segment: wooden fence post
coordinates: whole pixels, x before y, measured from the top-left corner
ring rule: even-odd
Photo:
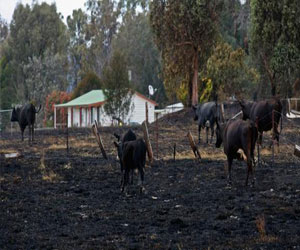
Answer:
[[[199,151],[196,145],[193,137],[190,131],[187,134],[188,140],[189,138],[190,145],[194,154],[197,159],[197,156],[200,161],[201,157],[201,156]]]
[[[149,103],[145,102],[145,109],[146,119],[145,117],[147,125],[149,124],[148,115],[148,104]]]
[[[153,154],[152,147],[150,142],[148,130],[146,121],[145,120],[142,124],[143,134],[144,132],[144,137],[147,149],[148,155],[148,157],[151,164],[153,160]]]
[[[295,144],[294,155],[300,157],[300,146],[296,145]]]
[[[99,133],[98,128],[97,122],[95,119],[95,124],[93,124],[92,128],[92,132],[93,132],[95,136],[100,149],[102,154],[104,158],[105,159],[107,160],[108,158],[105,151],[102,141],[101,137]]]

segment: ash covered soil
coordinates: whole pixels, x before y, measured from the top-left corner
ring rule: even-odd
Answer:
[[[271,151],[268,147],[270,135],[264,135],[264,143],[266,147],[262,150],[264,163],[256,169],[256,183],[254,187],[245,187],[246,169],[245,162],[234,161],[232,170],[233,184],[230,188],[227,183],[224,164],[226,159],[222,149],[216,149],[213,144],[200,143],[199,147],[203,158],[200,162],[193,157],[186,134],[189,129],[197,139],[197,126],[189,111],[182,111],[159,120],[158,124],[150,124],[149,129],[154,155],[158,159],[150,166],[146,166],[145,175],[145,194],[140,194],[137,184],[138,176],[134,175],[134,184],[129,187],[129,197],[120,192],[120,169],[113,144],[113,132],[125,132],[127,128],[99,128],[109,160],[104,160],[90,129],[69,129],[70,151],[66,152],[66,135],[64,130],[50,130],[36,131],[35,144],[30,148],[26,137],[25,142],[20,142],[20,132],[2,133],[0,139],[1,144],[0,153],[22,152],[23,158],[7,160],[0,158],[0,249],[300,249],[300,159],[293,155],[293,142],[299,145],[300,121],[284,123],[279,151],[275,157],[275,162],[272,166]],[[137,127],[133,130],[142,136],[141,128]],[[176,144],[176,160],[173,159],[174,144]],[[205,137],[204,131],[201,136]]]

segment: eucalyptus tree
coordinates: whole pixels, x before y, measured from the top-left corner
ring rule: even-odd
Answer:
[[[115,117],[119,120],[124,120],[127,116],[132,107],[131,101],[133,92],[130,83],[128,76],[128,70],[125,57],[121,52],[116,50],[113,55],[110,61],[106,66],[103,71],[103,82],[104,88],[103,90],[107,100],[104,106],[106,113],[112,117]]]
[[[272,95],[279,94],[290,97],[293,83],[299,75],[300,71],[299,67],[300,63],[300,6],[298,0],[284,0],[280,1],[274,0],[251,0],[251,52],[254,58],[259,63],[261,72],[266,74],[270,83],[271,91]]]
[[[118,2],[111,0],[87,0],[86,5],[88,12],[89,19],[88,22],[88,28],[86,33],[88,41],[88,47],[89,45],[88,53],[85,59],[87,60],[86,64],[91,66],[90,70],[96,72],[100,76],[102,76],[102,71],[103,69],[110,59],[112,50],[112,42],[113,38],[116,34],[119,23],[118,18],[121,16],[122,2]]]
[[[81,80],[82,76],[88,71],[87,66],[88,65],[84,65],[84,61],[85,62],[84,58],[87,52],[87,29],[88,25],[87,14],[80,9],[76,10],[73,10],[72,16],[67,16],[67,22],[68,30],[70,41],[68,50],[70,59],[70,78],[72,88],[76,87],[78,82]]]
[[[161,64],[161,57],[153,38],[153,34],[151,30],[148,13],[145,10],[144,12],[136,13],[131,12],[124,16],[122,24],[116,37],[113,43],[113,49],[122,51],[126,59],[128,68],[131,72],[131,83],[136,90],[148,96],[148,86],[151,85],[157,90],[154,94],[153,98],[160,103],[166,101],[165,92],[161,74],[162,69]]]
[[[189,95],[189,105],[198,103],[198,78],[199,68],[204,64],[214,45],[217,32],[217,25],[216,25],[218,6],[219,1],[215,0],[153,0],[150,5],[150,17],[151,23],[158,47],[161,50],[163,59],[165,83],[171,88],[175,88],[175,82],[181,82],[185,81],[188,83]]]
[[[31,6],[19,3],[16,7],[14,11],[12,20],[10,24],[10,34],[8,38],[8,44],[6,48],[7,60],[7,66],[11,69],[7,76],[7,84],[10,84],[14,89],[11,95],[16,95],[18,102],[31,101],[34,85],[32,85],[36,76],[31,73],[29,73],[28,68],[33,68],[37,69],[38,65],[32,66],[40,63],[44,65],[48,61],[50,64],[49,58],[46,53],[54,55],[65,55],[68,42],[66,34],[66,28],[61,19],[61,17],[57,12],[55,4],[48,5],[47,3],[40,4],[36,3]],[[45,68],[38,74],[47,74],[49,75],[57,73],[51,65]],[[66,61],[61,60],[57,60],[56,63],[63,63],[55,68],[65,69]],[[56,83],[62,86],[66,82],[62,81]],[[48,69],[50,71],[45,73]]]

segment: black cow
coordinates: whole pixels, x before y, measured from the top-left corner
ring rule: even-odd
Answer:
[[[34,141],[34,126],[36,115],[40,110],[41,108],[41,104],[37,112],[35,106],[32,104],[26,104],[26,105],[22,107],[18,107],[14,108],[13,109],[11,117],[11,122],[18,122],[21,130],[22,138],[22,142],[24,139],[24,131],[27,125],[28,125],[29,129],[29,143]]]
[[[123,153],[124,146],[125,142],[134,141],[137,139],[136,134],[130,129],[122,136],[122,140],[121,137],[121,136],[115,133],[114,134],[118,141],[118,143],[114,142],[114,143],[117,148],[119,161],[120,161],[121,173],[122,174],[121,181],[121,186],[123,185],[123,181],[124,181],[123,177],[123,173],[124,169],[122,161]],[[132,184],[133,178],[133,170],[132,173],[131,182]],[[121,139],[121,143],[120,141]]]
[[[214,131],[214,126],[216,122],[219,117],[219,110],[218,106],[216,102],[208,102],[203,104],[199,104],[196,106],[192,106],[194,113],[194,120],[197,121],[198,119],[198,140],[200,144],[200,138],[201,128],[207,127],[206,128],[206,143],[208,143],[208,131],[210,126],[211,132],[211,144],[213,139]]]
[[[249,172],[252,176],[252,181],[254,185],[254,181],[253,170],[252,165],[255,164],[254,159],[254,153],[255,145],[257,138],[257,130],[255,125],[253,121],[249,120],[246,121],[242,120],[231,120],[226,123],[220,124],[217,121],[216,137],[217,135],[216,147],[219,148],[223,141],[224,148],[224,152],[227,156],[228,168],[228,180],[231,185],[231,168],[233,159],[237,159],[242,160],[243,156],[237,151],[241,148],[246,156],[248,171],[247,169],[246,187],[248,184]]]
[[[138,139],[134,141],[125,142],[124,145],[123,149],[122,162],[124,170],[123,184],[121,188],[122,192],[123,192],[127,185],[129,181],[129,172],[132,171],[132,172],[136,169],[138,169],[140,175],[141,187],[140,191],[142,192],[144,189],[143,185],[144,177],[144,172],[146,157],[146,150],[147,152],[145,141],[141,138]]]
[[[251,102],[239,101],[242,109],[243,115],[243,120],[250,119],[255,122],[259,133],[259,138],[258,143],[261,145],[263,132],[271,130],[273,127],[273,139],[276,139],[279,143],[279,137],[278,126],[281,116],[283,106],[282,105],[281,100],[275,97],[271,99],[255,102]],[[274,115],[274,120],[272,119]]]

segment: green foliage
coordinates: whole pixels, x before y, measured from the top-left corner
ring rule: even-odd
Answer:
[[[136,15],[128,13],[125,17],[118,34],[114,41],[114,50],[122,51],[126,58],[128,67],[131,71],[131,83],[136,90],[145,95],[148,95],[148,85],[151,85],[157,89],[153,97],[155,101],[160,103],[165,102],[166,98],[163,82],[161,78],[161,58],[158,50],[153,40],[153,35],[150,28],[149,18],[147,13],[140,13]]]
[[[70,79],[72,87],[76,87],[78,82],[80,81],[81,77],[85,72],[84,61],[83,59],[87,53],[86,37],[87,33],[87,15],[80,9],[76,10],[73,10],[72,16],[68,16],[67,19],[68,31],[70,39],[69,51],[70,63],[71,64],[70,71]]]
[[[31,6],[18,3],[15,9],[10,26],[10,33],[5,42],[5,46],[2,47],[1,54],[5,56],[7,61],[1,72],[1,78],[5,78],[5,82],[1,83],[1,88],[11,89],[11,99],[10,104],[17,99],[16,103],[24,103],[36,99],[40,104],[51,89],[56,88],[60,89],[66,87],[67,58],[66,54],[68,41],[65,26],[56,10],[55,4],[49,5],[46,3],[39,4],[35,3]]]
[[[100,76],[102,76],[103,67],[104,68],[108,62],[111,56],[112,50],[112,42],[113,38],[117,31],[118,25],[118,18],[120,17],[122,5],[122,1],[118,2],[111,0],[86,0],[86,6],[88,11],[90,15],[90,21],[87,28],[86,34],[86,38],[89,43],[90,44],[83,62],[85,68],[85,72],[92,71],[96,72]]]
[[[128,74],[126,62],[124,55],[119,52],[120,51],[115,51],[109,64],[103,71],[103,80],[104,88],[103,90],[107,100],[104,106],[105,111],[109,116],[117,118],[124,121],[132,107],[131,101],[132,97],[132,90],[130,90],[131,86],[128,78]]]
[[[299,75],[300,71],[299,66],[300,62],[299,58],[300,48],[300,23],[299,19],[300,15],[300,10],[299,1],[295,0],[288,0],[278,1],[274,0],[266,1],[253,0],[251,3],[251,21],[252,25],[251,34],[251,51],[254,59],[259,63],[261,72],[268,76],[272,89],[272,94],[280,94],[284,96],[290,96],[292,92],[292,84]]]
[[[244,50],[240,48],[235,50],[227,43],[219,43],[215,48],[210,58],[208,59],[205,72],[203,72],[208,78],[212,79],[213,84],[210,98],[211,100],[216,93],[220,99],[225,99],[234,95],[238,97],[244,97],[249,96],[251,92],[255,86],[255,82],[258,80],[258,76],[257,72],[246,64],[246,55]]]
[[[23,74],[25,78],[25,90],[27,93],[28,100],[34,101],[38,104],[43,104],[45,101],[47,95],[54,90],[64,90],[66,87],[66,76],[67,58],[59,54],[52,54],[51,50],[47,50],[43,55],[38,57],[34,56],[29,59],[28,63],[23,65]]]
[[[100,78],[93,72],[88,72],[82,80],[77,86],[74,90],[72,95],[72,99],[73,99],[82,95],[92,90],[102,89],[103,86]]]
[[[6,22],[6,21],[1,18],[1,14],[0,17],[0,44],[5,40],[8,34],[8,26]]]
[[[211,99],[213,91],[213,84],[211,79],[207,78],[203,78],[202,81],[202,87],[203,88],[199,89],[200,95],[200,103],[208,102]]]
[[[183,80],[187,80],[189,85],[189,105],[197,89],[197,77],[193,79],[193,76],[197,76],[198,69],[198,63],[203,64],[206,60],[214,43],[216,37],[217,1],[205,0],[170,0],[166,1],[162,0],[154,0],[150,6],[150,20],[158,47],[162,52],[164,76],[166,86],[170,86],[173,90],[177,89],[179,85],[173,85],[178,82],[180,85]],[[176,80],[179,76],[181,80]]]

